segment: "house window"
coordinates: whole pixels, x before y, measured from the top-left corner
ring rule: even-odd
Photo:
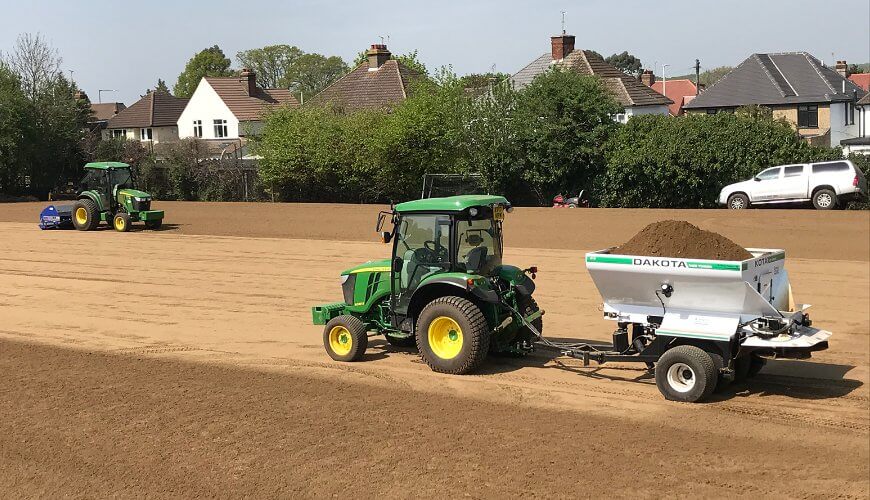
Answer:
[[[145,141],[152,141],[153,139],[153,130],[150,128],[144,128],[140,129],[140,140]]]
[[[215,138],[224,138],[228,136],[227,120],[216,119],[214,122],[214,134]]]
[[[802,106],[798,106],[798,127],[805,128],[818,128],[818,105],[804,105]]]
[[[111,136],[113,139],[120,138],[126,138],[126,129],[115,129],[111,131]]]
[[[623,124],[627,122],[626,114],[624,113],[619,113],[617,114],[616,115],[616,121],[619,123],[623,123]]]
[[[718,110],[715,108],[710,108],[706,109],[706,114],[710,115],[714,115],[716,114]]]
[[[855,125],[855,105],[851,102],[847,102],[845,105],[845,125]]]
[[[202,138],[203,136],[202,120],[194,120],[193,123],[193,133],[194,137],[198,138]]]

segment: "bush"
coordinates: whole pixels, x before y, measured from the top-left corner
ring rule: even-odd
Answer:
[[[701,208],[714,207],[721,188],[728,184],[747,179],[765,167],[780,164],[841,158],[841,150],[811,146],[799,137],[787,123],[775,120],[762,113],[721,113],[714,115],[688,115],[681,118],[662,116],[637,116],[619,129],[605,145],[606,169],[596,186],[603,206],[618,207]]]

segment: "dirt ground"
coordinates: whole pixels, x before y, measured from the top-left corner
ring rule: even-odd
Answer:
[[[583,368],[579,362],[538,354],[521,359],[492,359],[478,375],[455,377],[431,373],[413,352],[391,348],[374,338],[364,362],[340,365],[323,352],[320,327],[310,325],[310,305],[340,299],[338,273],[353,264],[388,255],[388,248],[373,241],[375,206],[163,203],[169,225],[162,232],[42,232],[34,224],[42,204],[0,204],[0,471],[0,490],[16,496],[105,495],[409,496],[642,496],[829,496],[868,498],[870,485],[870,216],[867,212],[582,210],[518,209],[507,218],[508,263],[539,266],[537,298],[545,311],[545,333],[555,338],[609,339],[612,324],[601,319],[600,299],[584,267],[581,252],[620,244],[651,221],[682,218],[747,246],[786,248],[788,272],[798,301],[812,303],[814,324],[834,332],[830,348],[807,361],[772,361],[751,384],[735,386],[704,405],[664,402],[647,372],[631,364]]]

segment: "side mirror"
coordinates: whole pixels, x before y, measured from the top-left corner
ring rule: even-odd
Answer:
[[[381,232],[381,239],[384,244],[389,244],[392,238],[392,233],[390,232],[385,231]]]
[[[392,271],[395,273],[400,273],[402,269],[403,264],[403,260],[402,258],[397,256],[393,259],[392,264]]]
[[[754,181],[759,182],[762,180],[760,178],[756,176],[756,177],[753,178]]]

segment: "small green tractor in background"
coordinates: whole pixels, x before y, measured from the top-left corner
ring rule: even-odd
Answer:
[[[456,374],[468,373],[478,368],[490,352],[522,354],[532,350],[533,344],[541,335],[543,314],[533,298],[535,268],[522,269],[502,263],[503,244],[502,221],[512,207],[504,197],[486,195],[465,195],[405,202],[379,214],[376,228],[385,243],[392,242],[392,258],[368,262],[344,271],[341,275],[344,302],[313,306],[313,324],[324,325],[323,342],[329,356],[338,361],[359,361],[367,350],[369,333],[384,335],[391,346],[417,347],[422,358],[433,371]],[[388,216],[393,226],[391,231],[381,231]]]
[[[71,213],[72,225],[79,230],[95,230],[101,221],[104,221],[116,230],[123,232],[130,231],[131,223],[142,221],[147,229],[160,229],[164,215],[163,211],[150,209],[152,198],[150,194],[136,189],[135,178],[129,164],[117,162],[97,162],[85,164],[86,175],[81,182],[81,187]]]

